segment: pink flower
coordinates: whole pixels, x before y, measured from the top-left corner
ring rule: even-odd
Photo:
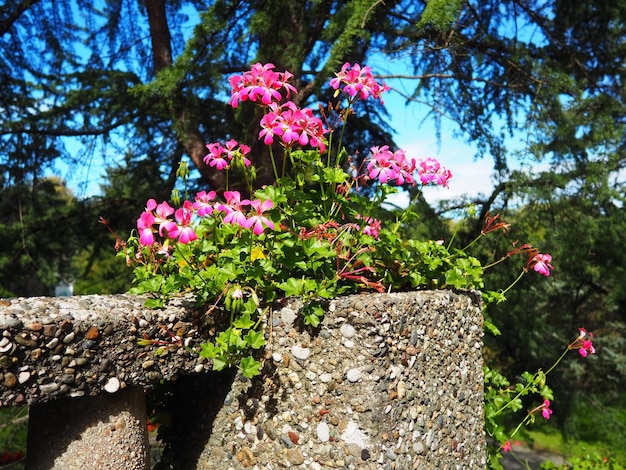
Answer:
[[[416,161],[414,158],[410,160],[407,157],[405,151],[400,149],[394,152],[392,159],[396,165],[398,169],[398,175],[396,178],[396,184],[401,185],[406,184],[404,183],[415,185],[415,181],[413,177],[413,174],[416,168]]]
[[[145,246],[148,245],[152,245],[154,242],[153,225],[155,223],[155,219],[151,212],[144,211],[141,215],[139,219],[137,219],[137,227],[139,235],[140,244]]]
[[[452,177],[452,173],[444,167],[434,158],[428,157],[428,158],[420,160],[417,168],[421,183],[424,185],[431,183],[448,187],[448,182]]]
[[[274,205],[273,201],[269,200],[262,201],[257,199],[249,202],[251,206],[257,213],[248,218],[245,224],[245,228],[252,228],[255,235],[260,235],[264,230],[264,225],[274,231],[275,226],[273,222],[261,214],[266,210],[271,209]]]
[[[231,162],[241,159],[244,166],[250,166],[251,162],[246,156],[250,151],[250,148],[244,144],[240,144],[232,139],[226,143],[226,147],[222,146],[220,142],[210,143],[205,146],[209,149],[209,153],[202,159],[206,164],[221,171],[230,167]]]
[[[203,217],[207,215],[211,215],[214,210],[214,205],[212,202],[216,196],[216,191],[211,191],[207,193],[206,191],[201,191],[196,194],[195,198],[195,202],[193,203],[193,207],[197,212],[198,216]]]
[[[531,261],[532,266],[535,271],[545,276],[550,276],[550,270],[554,268],[552,266],[550,263],[552,259],[551,255],[538,253],[533,258]]]
[[[506,441],[502,446],[502,451],[506,453],[507,452],[511,451],[512,446],[510,441]]]
[[[326,147],[323,138],[326,131],[323,129],[322,120],[314,116],[312,110],[308,108],[299,109],[293,102],[289,101],[281,105],[272,102],[269,106],[270,111],[264,115],[260,122],[261,130],[258,137],[267,145],[273,144],[276,136],[281,137],[284,147],[291,147],[296,144],[303,146],[309,145],[319,148],[321,152],[324,152]]]
[[[390,151],[388,146],[379,147],[372,147],[370,150],[370,157],[367,169],[370,179],[377,179],[383,184],[396,179],[398,176],[397,166],[393,163],[393,153]]]
[[[372,147],[370,150],[370,157],[367,169],[370,179],[377,179],[382,183],[390,183],[394,182],[398,185],[409,184],[416,185],[413,175],[416,168],[416,159],[408,159],[404,150],[398,150],[392,153],[389,149],[389,145],[381,147]]]
[[[168,233],[176,229],[176,223],[168,218],[176,211],[165,201],[155,207],[155,223],[159,223],[159,235],[164,236],[164,231]]]
[[[590,354],[595,354],[595,349],[592,343],[593,334],[591,332],[587,332],[585,328],[579,328],[579,335],[577,339],[569,345],[568,349],[578,349],[579,353],[582,357],[586,357]],[[586,338],[588,333],[588,338]]]
[[[178,238],[179,242],[186,244],[198,238],[191,224],[191,219],[193,212],[193,208],[190,201],[185,201],[183,207],[176,210],[175,213],[175,218],[178,223],[175,230],[169,232],[170,238]]]
[[[237,225],[246,228],[247,219],[243,211],[243,206],[249,205],[250,201],[245,199],[241,201],[241,194],[237,191],[225,191],[224,196],[226,200],[226,204],[221,204],[217,206],[218,210],[226,212],[224,219],[224,223]]]
[[[550,407],[550,400],[544,399],[542,407],[542,415],[544,419],[548,420],[553,412],[549,407]]]
[[[330,82],[330,86],[339,93],[341,86],[344,85],[342,90],[348,97],[348,101],[354,101],[360,98],[364,100],[371,96],[376,99],[379,99],[382,105],[384,103],[380,94],[390,89],[387,85],[377,83],[372,74],[370,67],[366,66],[362,67],[356,62],[352,67],[350,63],[345,63],[335,77]]]
[[[381,228],[381,224],[379,220],[374,218],[368,217],[364,217],[357,213],[357,219],[363,219],[366,223],[362,230],[363,234],[371,236],[376,239],[379,239],[379,233]]]
[[[261,128],[259,135],[259,139],[263,139],[264,145],[269,145],[273,144],[275,136],[281,136],[284,130],[280,119],[277,111],[271,111],[264,115],[260,122]],[[276,105],[276,110],[279,108]]]
[[[231,87],[231,96],[229,103],[233,108],[237,108],[239,101],[244,101],[249,100],[255,102],[259,101],[266,106],[273,102],[281,101],[282,96],[279,90],[284,89],[288,98],[291,92],[297,93],[296,88],[287,82],[294,76],[291,73],[286,71],[282,73],[272,71],[275,67],[272,63],[264,64],[257,63],[252,66],[250,71],[246,71],[241,75],[233,75],[229,80]]]

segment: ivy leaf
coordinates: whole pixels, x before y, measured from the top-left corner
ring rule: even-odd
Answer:
[[[258,349],[263,346],[266,342],[262,331],[256,331],[250,330],[244,338],[244,339],[249,346],[254,349]]]
[[[294,296],[298,296],[302,294],[304,289],[304,281],[301,279],[290,278],[286,281],[278,285],[279,288],[284,291],[286,296],[289,297]]]
[[[164,299],[162,298],[150,298],[152,299],[147,299],[144,303],[144,305],[148,308],[154,309],[163,307],[164,305]]]
[[[259,374],[259,370],[261,365],[261,363],[250,356],[242,358],[240,362],[240,367],[244,376],[248,378],[251,378]]]
[[[213,359],[214,358],[221,353],[221,349],[215,346],[212,342],[206,342],[201,345],[201,350],[199,353],[199,357],[209,358]]]
[[[233,322],[233,326],[240,329],[247,329],[251,328],[254,324],[250,317],[250,313],[246,311],[243,315]]]

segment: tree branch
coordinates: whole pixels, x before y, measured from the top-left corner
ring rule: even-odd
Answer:
[[[41,0],[23,0],[8,16],[8,17],[0,22],[0,36],[1,36],[8,32],[21,15],[36,3],[37,3]],[[3,9],[8,7],[5,5]]]

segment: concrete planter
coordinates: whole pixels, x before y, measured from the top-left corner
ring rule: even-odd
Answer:
[[[130,296],[89,296],[60,299],[50,298],[13,299],[0,303],[0,406],[31,405],[27,469],[106,469],[141,470],[148,468],[144,390],[157,382],[169,383],[171,424],[162,431],[168,438],[161,468],[190,469],[276,469],[281,468],[410,469],[481,468],[485,466],[485,440],[483,430],[482,316],[479,293],[425,292],[345,296],[331,301],[320,329],[305,328],[300,322],[297,303],[288,303],[274,312],[266,327],[268,342],[262,374],[250,381],[232,371],[210,372],[211,364],[190,352],[214,332],[219,315],[208,315],[184,299],[157,311],[144,308],[142,298]],[[159,340],[152,346],[137,346],[137,338]],[[162,346],[171,340],[171,330],[180,333],[180,343]]]
[[[269,340],[263,374],[251,381],[241,377],[230,378],[215,376],[189,378],[176,384],[171,434],[174,438],[168,453],[176,469],[305,468],[406,469],[485,468],[485,441],[483,429],[483,378],[481,353],[482,319],[479,293],[459,294],[447,291],[425,292],[348,296],[331,301],[320,329],[307,329],[298,324],[297,305],[288,305],[276,312],[268,328]]]

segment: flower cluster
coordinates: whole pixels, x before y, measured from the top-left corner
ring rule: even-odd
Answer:
[[[253,102],[260,101],[262,104],[267,105],[274,101],[280,101],[282,96],[279,90],[283,89],[289,98],[291,92],[296,92],[295,87],[287,82],[294,76],[291,73],[286,71],[281,73],[272,71],[276,67],[272,64],[264,64],[257,63],[252,66],[251,70],[246,72],[241,75],[233,75],[229,80],[232,89],[229,103],[233,108],[237,108],[240,101],[245,101],[249,100]]]
[[[362,67],[355,63],[353,66],[349,63],[345,63],[335,77],[330,81],[330,85],[338,94],[343,84],[342,90],[348,97],[348,99],[353,101],[360,98],[364,100],[371,96],[376,99],[379,99],[382,105],[384,103],[381,97],[382,93],[389,90],[388,85],[377,83],[372,74],[370,67],[366,66]]]
[[[381,100],[388,86],[375,80],[368,66],[345,64],[330,84],[340,102],[328,105],[329,118],[321,107],[321,119],[309,108],[301,108],[288,98],[298,90],[290,83],[290,72],[276,72],[273,64],[254,64],[250,70],[230,77],[232,108],[247,100],[256,104],[263,113],[258,124],[258,139],[267,146],[267,153],[274,175],[274,183],[255,189],[251,147],[235,140],[208,143],[204,164],[225,173],[226,188],[200,191],[177,207],[150,198],[137,221],[137,235],[127,247],[126,260],[136,265],[134,293],[157,293],[149,305],[162,306],[166,299],[182,292],[195,294],[197,300],[226,315],[225,327],[202,345],[199,355],[211,360],[214,370],[237,365],[248,378],[259,373],[261,363],[249,352],[266,344],[262,320],[281,297],[300,296],[304,323],[317,328],[323,315],[322,301],[344,293],[438,288],[483,289],[483,271],[487,268],[464,250],[451,250],[451,242],[406,239],[416,217],[414,200],[406,211],[387,210],[381,204],[402,185],[421,188],[431,184],[447,187],[453,174],[434,158],[416,158],[386,145],[372,146],[360,167],[344,168],[356,161],[342,145],[343,128],[337,141],[333,139],[335,129],[345,126],[355,101],[369,99]],[[527,243],[514,249],[493,265],[515,254],[525,254],[529,257],[519,277],[532,270],[548,277],[553,259]],[[542,375],[537,373],[522,390],[539,394],[544,402],[527,415],[537,412],[549,420],[551,393],[541,385]],[[503,392],[493,392],[494,403],[508,403],[485,414],[496,427],[495,417],[505,409],[521,409],[519,395],[507,402],[509,387]],[[491,232],[508,230],[508,225],[496,216],[486,215],[484,228],[475,241]],[[230,169],[241,171],[248,186],[246,194],[228,187]],[[596,351],[583,333],[569,347],[584,356]],[[504,432],[495,436],[499,443],[507,441]],[[365,185],[371,186],[367,194],[358,190]],[[503,299],[506,290],[492,294]],[[156,344],[145,338],[142,344]]]
[[[250,147],[244,144],[238,144],[238,142],[232,139],[227,142],[225,147],[219,142],[206,144],[206,146],[209,152],[203,159],[206,164],[219,170],[221,170],[229,168],[233,161],[237,162],[241,161],[245,167],[251,166],[251,161],[246,157],[250,152]]]
[[[261,130],[258,137],[263,140],[264,144],[269,145],[273,144],[276,136],[280,137],[284,147],[291,147],[296,144],[303,146],[309,145],[319,148],[320,152],[324,152],[326,148],[324,137],[325,132],[321,118],[313,116],[312,110],[308,108],[299,109],[293,102],[289,101],[281,105],[274,102],[267,103],[270,111],[265,114],[260,122]]]
[[[175,239],[184,244],[197,239],[197,235],[191,225],[191,218],[193,206],[189,201],[185,201],[183,207],[175,210],[166,201],[159,204],[153,199],[148,199],[146,208],[137,221],[137,226],[139,234],[139,240],[142,245],[151,245],[155,243],[154,232],[158,233],[162,237],[168,236],[171,239]],[[174,220],[169,218],[174,214]],[[154,230],[157,225],[158,229]]]
[[[451,249],[454,234],[449,242],[412,239],[408,232],[414,228],[416,200],[412,200],[407,211],[387,210],[382,203],[401,186],[422,187],[436,184],[447,188],[453,173],[433,158],[417,159],[387,145],[373,146],[359,168],[343,143],[343,127],[337,140],[333,140],[334,131],[345,125],[357,100],[379,99],[390,87],[376,81],[369,67],[346,63],[329,83],[339,101],[328,105],[328,116],[321,106],[321,119],[309,108],[301,108],[288,98],[298,90],[289,82],[294,76],[288,72],[276,72],[273,64],[256,64],[248,71],[230,77],[231,91],[230,104],[234,109],[247,100],[259,106],[263,114],[258,125],[258,139],[267,146],[268,159],[274,173],[274,183],[254,190],[255,171],[250,147],[235,140],[208,143],[204,164],[225,173],[225,191],[200,191],[177,208],[150,198],[137,221],[137,236],[130,239],[125,254],[127,261],[136,264],[134,293],[154,293],[159,297],[150,299],[152,306],[162,306],[166,299],[182,292],[194,294],[199,302],[212,305],[211,310],[223,314],[227,328],[217,332],[202,345],[199,355],[211,360],[214,370],[237,365],[248,378],[259,373],[261,363],[249,352],[266,344],[263,320],[282,297],[299,296],[304,306],[301,311],[304,323],[317,328],[323,315],[322,300],[352,292],[444,288],[483,290],[484,303],[504,301],[506,292],[531,270],[548,277],[553,269],[551,256],[528,244],[516,245],[503,257],[485,266],[466,251],[483,236],[498,231],[506,233],[510,226],[495,215],[486,214],[480,234],[463,249]],[[534,394],[542,399],[540,404],[527,412],[520,426],[532,422],[537,413],[550,420],[552,393],[544,379],[570,350],[576,349],[583,358],[595,353],[592,334],[581,328],[577,337],[547,372],[523,373],[522,383],[511,386],[507,379],[486,366],[485,381],[485,429],[507,452],[519,427],[507,435],[501,420],[505,412],[514,413],[523,408],[522,396]],[[528,256],[519,276],[504,291],[484,291],[483,271],[517,254]],[[244,175],[248,193],[228,189],[229,170],[236,168]],[[485,329],[498,329],[485,318]],[[142,344],[159,344],[143,337]],[[418,197],[420,191],[411,191],[412,198]],[[370,192],[358,191],[367,184]]]
[[[577,349],[582,357],[586,357],[590,354],[595,354],[595,349],[592,343],[593,335],[591,332],[587,332],[585,328],[579,328],[579,336],[569,345],[568,349]]]
[[[452,176],[451,171],[440,165],[440,163],[435,159],[430,157],[419,161],[418,173],[422,184],[426,185],[432,183],[446,187],[448,187],[448,181]]]
[[[237,191],[224,191],[225,202],[214,202],[216,195],[215,191],[201,191],[196,194],[194,204],[186,200],[183,207],[175,211],[166,201],[158,205],[154,199],[149,200],[146,209],[137,220],[137,226],[139,234],[139,241],[142,246],[147,246],[156,244],[155,233],[164,238],[177,239],[181,244],[186,244],[198,239],[197,235],[192,223],[193,215],[201,217],[212,216],[220,217],[223,223],[237,225],[246,229],[251,229],[255,235],[259,235],[267,228],[274,230],[275,224],[262,214],[273,207],[274,203],[270,200],[256,200],[241,199],[241,194]],[[174,215],[174,221],[169,217]]]

